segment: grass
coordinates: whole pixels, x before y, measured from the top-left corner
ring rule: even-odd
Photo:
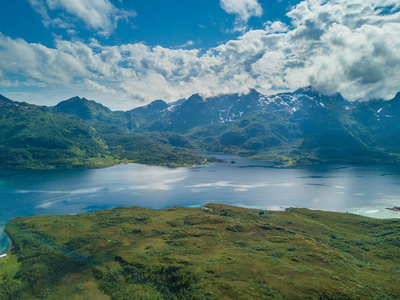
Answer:
[[[153,210],[136,207],[115,209],[71,216],[42,216],[14,219],[7,224],[6,230],[16,244],[13,253],[0,268],[0,287],[14,297],[16,292],[20,298],[79,299],[324,299],[396,299],[400,292],[400,220],[377,220],[354,215],[301,209],[290,209],[284,212],[276,212],[247,209],[216,204],[209,204],[204,208],[184,208],[178,207],[165,210]],[[0,291],[5,299],[9,296]]]
[[[20,264],[17,259],[17,256],[15,255],[8,255],[8,256],[2,259],[0,259],[0,277],[7,276],[14,277],[19,269],[20,265]]]

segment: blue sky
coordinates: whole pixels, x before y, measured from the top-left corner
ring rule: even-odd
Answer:
[[[12,99],[50,105],[76,95],[99,101],[114,109],[128,109],[158,99],[172,101],[198,93],[206,95],[235,92],[244,93],[253,87],[266,94],[292,90],[310,84],[323,93],[340,92],[350,100],[379,98],[390,99],[400,88],[400,17],[398,0],[200,0],[169,0],[18,0],[0,2],[0,93]]]
[[[106,35],[99,34],[102,28],[91,27],[88,21],[82,17],[69,13],[67,9],[60,7],[51,10],[46,3],[52,1],[26,0],[6,1],[1,4],[0,17],[0,29],[4,35],[14,38],[21,38],[32,43],[40,43],[48,47],[54,46],[54,37],[60,37],[67,40],[74,38],[88,41],[92,37],[100,40],[103,45],[111,45],[143,42],[147,45],[154,46],[173,47],[178,48],[190,41],[195,42],[191,47],[210,48],[238,37],[240,32],[234,30],[238,15],[234,13],[228,13],[221,7],[221,3],[217,0],[192,0],[188,1],[176,0],[165,1],[157,0],[145,0],[121,1],[117,0],[105,1],[85,1],[89,3],[108,2],[116,8],[132,14],[125,19],[121,18],[117,25]],[[268,0],[266,1],[252,1],[259,4],[262,12],[259,16],[250,17],[247,22],[242,24],[254,29],[263,28],[266,20],[276,20],[291,21],[285,15],[291,7],[301,1],[284,1]],[[43,15],[36,12],[40,9],[40,2],[45,7],[51,19],[63,18],[73,28],[57,28],[57,26],[45,26]],[[56,0],[61,3],[69,1]],[[68,31],[75,30],[74,34]]]

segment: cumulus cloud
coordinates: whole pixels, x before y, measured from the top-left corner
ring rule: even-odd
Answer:
[[[118,21],[122,19],[127,20],[135,16],[135,12],[116,8],[109,0],[29,0],[29,2],[35,11],[42,16],[44,25],[68,29],[74,27],[73,24],[76,19],[80,20],[85,24],[87,28],[94,30],[98,30],[99,35],[108,36],[113,32],[117,25]],[[65,11],[69,15],[64,15]]]
[[[250,17],[255,16],[259,17],[263,14],[263,10],[261,6],[258,2],[257,0],[220,0],[220,4],[222,9],[224,9],[227,13],[231,14],[235,14],[241,20],[245,22],[247,22]]]
[[[343,0],[332,1],[325,4],[321,1],[303,1],[287,15],[292,18],[294,29],[287,34],[290,42],[294,42],[292,48],[298,51],[297,60],[305,65],[291,73],[291,77],[300,77],[300,72],[305,76],[306,82],[325,93],[341,92],[350,99],[364,98],[369,99],[384,97],[389,99],[399,88],[398,84],[400,77],[398,70],[400,63],[400,54],[396,49],[400,44],[400,17],[398,1],[390,0],[381,1]]]
[[[5,74],[17,74],[26,79],[26,81],[33,80],[50,84],[57,84],[61,85],[73,82],[75,78],[95,78],[99,76],[111,75],[111,71],[108,69],[109,65],[103,63],[99,55],[94,53],[91,48],[80,42],[57,41],[55,49],[48,48],[40,44],[28,43],[20,38],[15,40],[0,34],[0,67]]]
[[[86,78],[83,81],[86,86],[89,90],[101,92],[100,93],[111,95],[114,94],[115,96],[118,92],[116,90],[109,88],[108,89],[105,85],[99,84],[99,83]]]
[[[170,49],[159,46],[151,47],[141,43],[112,46],[103,46],[93,39],[88,45],[81,42],[57,40],[54,49],[0,35],[0,85],[7,86],[16,84],[27,85],[32,83],[65,86],[84,86],[93,90],[109,94],[111,99],[118,91],[130,99],[149,101],[156,99],[171,101],[198,93],[209,95],[236,92],[243,93],[254,87],[266,94],[284,90],[293,90],[303,86],[311,85],[321,92],[329,94],[339,92],[351,100],[380,98],[391,99],[400,89],[400,5],[397,0],[331,0],[306,0],[294,7],[287,15],[291,20],[290,25],[279,22],[267,22],[263,29],[247,31],[238,38],[204,52],[197,49]],[[133,107],[131,102],[125,108]]]

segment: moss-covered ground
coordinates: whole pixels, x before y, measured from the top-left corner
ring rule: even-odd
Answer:
[[[209,204],[202,208],[172,208],[165,210],[153,210],[136,207],[128,208],[118,208],[94,213],[65,216],[39,216],[14,219],[6,225],[6,230],[14,242],[14,250],[5,260],[0,260],[0,299],[33,299],[37,298],[60,299],[398,299],[400,294],[400,220],[377,220],[354,215],[301,209],[289,209],[283,212],[262,211],[215,204]]]

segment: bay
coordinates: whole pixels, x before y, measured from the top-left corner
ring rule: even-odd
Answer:
[[[74,170],[0,170],[0,225],[15,217],[45,214],[69,214],[86,213],[118,206],[137,206],[160,209],[175,206],[197,207],[211,202],[253,208],[279,210],[289,207],[303,207],[313,209],[352,213],[377,218],[400,218],[400,213],[385,208],[400,206],[400,167],[389,165],[362,165],[358,166],[338,165],[320,165],[289,168],[276,168],[272,162],[252,160],[236,156],[216,155],[225,162],[185,168],[172,168],[131,164],[102,169]],[[9,243],[0,226],[0,252],[5,251]]]

